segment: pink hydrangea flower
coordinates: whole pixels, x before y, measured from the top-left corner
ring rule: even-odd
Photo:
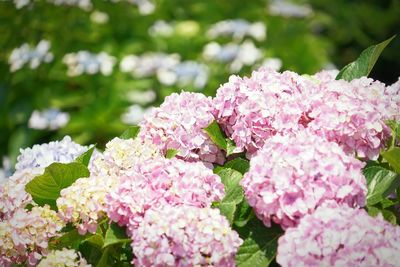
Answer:
[[[32,199],[31,195],[26,192],[25,189],[26,184],[31,181],[35,176],[43,174],[43,169],[39,168],[35,168],[31,169],[25,169],[15,173],[10,177],[6,181],[0,185],[0,219],[6,219],[12,217],[13,213],[18,209],[22,209],[28,204],[32,204]]]
[[[397,120],[395,121],[400,121],[400,76],[398,80],[398,81],[393,84],[390,86],[386,87],[385,92],[385,96],[387,97],[388,105],[386,109],[388,113],[388,119]]]
[[[24,209],[19,209],[15,211],[11,218],[0,222],[0,266],[12,266],[13,263],[22,264],[26,263],[30,266],[35,266],[43,253],[46,253],[49,239],[52,237],[59,236],[59,232],[65,225],[54,210],[50,210],[49,206],[43,207],[33,207],[31,211],[28,211]]]
[[[384,146],[390,134],[389,129],[384,122],[390,117],[389,111],[390,101],[385,95],[385,85],[377,81],[364,77],[349,82],[344,80],[334,80],[334,76],[323,72],[315,75],[312,79],[316,82],[317,86],[311,88],[307,94],[311,104],[310,109],[307,113],[311,120],[308,126],[315,134],[322,136],[331,141],[337,142],[347,153],[358,156],[362,158],[375,159],[379,156],[379,152]]]
[[[253,72],[250,78],[240,78],[236,76],[231,76],[228,82],[223,85],[218,89],[214,102],[215,109],[214,114],[217,120],[224,130],[226,134],[234,140],[239,151],[247,150],[249,157],[264,145],[265,141],[277,134],[286,134],[295,132],[300,129],[309,121],[306,112],[308,108],[306,99],[302,93],[306,90],[306,86],[314,86],[308,79],[304,78],[293,72],[288,71],[281,73],[268,69],[262,69]]]
[[[205,207],[210,206],[213,201],[217,201],[222,199],[224,195],[224,187],[219,176],[212,173],[212,171],[199,162],[186,162],[176,158],[170,159],[159,158],[147,161],[137,165],[125,176],[121,177],[120,184],[106,196],[107,212],[110,219],[122,225],[127,225],[129,230],[132,231],[136,228],[142,219],[146,211],[151,208],[155,209],[162,208],[166,205],[178,206],[183,205],[188,205],[200,207]]]
[[[337,144],[304,131],[299,133],[295,136],[281,136],[277,135],[269,140],[256,156],[251,159],[249,172],[245,174],[241,183],[244,189],[245,195],[249,203],[254,209],[258,217],[263,221],[266,226],[270,226],[272,220],[285,228],[295,226],[304,215],[311,213],[326,200],[333,200],[339,203],[344,203],[350,206],[364,206],[366,190],[366,181],[360,169],[365,165],[360,161],[345,154]]]
[[[214,119],[212,112],[213,108],[211,98],[205,96],[199,93],[192,93],[184,92],[180,94],[174,93],[167,97],[162,105],[158,108],[153,109],[150,113],[145,115],[144,119],[140,125],[141,129],[138,137],[143,140],[149,140],[156,145],[164,153],[169,149],[174,149],[179,151],[176,157],[189,161],[200,161],[223,164],[224,160],[224,156],[218,147],[213,143],[204,130]]]
[[[132,246],[135,257],[132,263],[136,266],[176,266],[180,267],[187,266],[235,266],[235,255],[239,247],[243,242],[237,233],[231,229],[226,218],[216,209],[187,206],[177,207],[167,206],[160,210],[149,210],[146,214],[143,221],[134,233],[132,237]]]
[[[70,249],[64,248],[61,250],[53,250],[42,259],[37,266],[38,267],[61,267],[59,266],[68,267],[91,267],[91,265],[87,263],[85,259],[81,256],[79,252],[75,252],[77,251]]]
[[[298,226],[287,230],[283,236],[279,238],[278,247],[277,261],[282,267],[295,266],[398,266],[400,259],[400,227],[392,225],[384,220],[381,216],[374,218],[369,216],[365,210],[361,209],[353,209],[347,206],[340,206],[334,203],[329,205],[324,205],[317,209],[313,214],[307,215],[301,220]]]
[[[62,190],[61,191],[60,196],[57,200],[57,205],[60,217],[66,222],[72,222],[75,227],[77,227],[79,233],[82,235],[88,232],[95,233],[97,229],[99,219],[103,218],[106,214],[105,205],[106,207],[105,196],[119,184],[119,177],[107,176],[92,176],[88,178],[81,178],[77,180],[70,186]]]

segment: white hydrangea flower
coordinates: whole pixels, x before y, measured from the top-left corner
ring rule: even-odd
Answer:
[[[11,53],[8,62],[10,65],[10,72],[14,72],[22,68],[25,64],[29,64],[31,69],[35,69],[43,62],[48,63],[53,60],[53,53],[49,52],[51,45],[49,41],[45,40],[41,40],[36,47],[32,47],[26,43],[19,47],[14,49]]]
[[[144,105],[148,104],[156,100],[157,95],[155,91],[151,89],[145,91],[135,90],[129,91],[126,96],[127,100],[133,103]]]
[[[96,10],[92,12],[90,16],[91,21],[98,24],[104,24],[108,22],[109,18],[109,17],[107,13]]]
[[[275,71],[279,71],[282,67],[282,60],[278,58],[274,57],[272,57],[264,59],[263,64],[262,62],[262,67],[263,67],[274,70]]]
[[[91,75],[101,72],[100,73],[106,76],[110,75],[113,71],[113,67],[116,63],[116,58],[107,54],[106,52],[101,52],[97,54],[92,53],[87,51],[79,51],[76,53],[71,53],[64,55],[63,62],[67,65],[68,69],[67,74],[69,76],[77,76],[81,75],[85,73]]]
[[[43,129],[56,130],[62,128],[68,123],[70,118],[69,114],[65,112],[62,112],[58,109],[50,108],[42,111],[34,110],[29,120],[28,124],[29,128],[34,129],[45,130]]]
[[[40,261],[37,267],[90,267],[91,265],[87,263],[85,259],[81,256],[79,252],[75,252],[77,251],[70,249],[64,248],[61,250],[56,250],[50,251],[50,253]]]
[[[307,17],[313,14],[313,12],[312,8],[308,5],[303,5],[295,3],[289,0],[272,0],[269,5],[269,10],[272,15],[276,15],[288,17]]]
[[[15,167],[16,171],[21,171],[25,169],[40,168],[44,168],[55,162],[65,163],[69,163],[75,160],[79,156],[83,153],[87,151],[88,147],[79,145],[79,144],[73,142],[69,136],[65,136],[61,141],[56,141],[39,145],[34,145],[32,148],[20,149],[20,154],[17,159],[17,162]]]
[[[180,87],[184,87],[192,84],[195,88],[200,89],[204,88],[208,81],[209,75],[208,67],[206,65],[199,63],[195,61],[185,61],[171,68],[161,69],[157,72],[157,77],[160,83],[167,85],[177,85]]]
[[[106,148],[104,152],[94,159],[91,168],[92,175],[102,176],[107,175],[115,175],[120,176],[133,167],[139,162],[154,158],[161,157],[161,153],[155,145],[149,142],[142,141],[138,139],[125,139],[115,138],[106,144]]]
[[[143,108],[142,106],[135,104],[130,106],[129,106],[126,112],[121,115],[121,119],[125,124],[134,125],[135,125],[141,122],[145,114],[148,113],[151,108]]]
[[[149,35],[154,37],[158,36],[167,37],[171,36],[173,34],[174,30],[173,26],[169,23],[163,20],[158,20],[153,23],[153,24],[148,30]]]
[[[84,10],[89,10],[92,8],[93,4],[92,5],[92,0],[46,0],[49,2],[53,4],[58,5],[74,6],[78,7]]]
[[[223,36],[229,36],[238,41],[243,40],[246,36],[255,38],[258,41],[264,41],[266,38],[266,25],[262,22],[258,22],[252,23],[246,20],[242,19],[234,19],[232,20],[225,20],[215,23],[211,27],[207,32],[207,36],[212,39],[214,39]]]
[[[171,68],[179,64],[180,60],[180,56],[177,54],[170,54],[150,52],[139,56],[132,55],[128,55],[123,58],[120,63],[120,69],[122,72],[126,72],[130,73],[136,77],[140,78],[144,77],[148,77],[155,74],[162,69]]]
[[[14,4],[18,10],[19,9],[20,9],[30,4],[30,0],[14,0]]]
[[[220,45],[216,42],[212,42],[206,45],[203,51],[203,57],[208,60],[212,61],[225,62],[231,62],[230,67],[230,72],[236,72],[240,71],[243,66],[249,66],[254,65],[257,61],[261,59],[262,55],[262,51],[256,47],[252,41],[245,41],[243,44],[229,43],[225,45]]]

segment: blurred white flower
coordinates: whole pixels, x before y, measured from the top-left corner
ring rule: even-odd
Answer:
[[[268,68],[272,69],[273,70],[278,71],[280,70],[282,66],[282,62],[281,59],[277,58],[274,58],[270,57],[272,58],[267,58],[263,61],[262,66]]]
[[[63,59],[63,62],[67,65],[68,69],[67,76],[76,76],[81,75],[85,73],[90,74],[95,74],[99,72],[102,74],[107,76],[111,74],[113,70],[113,66],[115,65],[116,61],[115,57],[113,57],[104,52],[100,52],[99,54],[94,54],[87,51],[78,51],[80,52],[66,54]]]
[[[121,120],[126,124],[132,125],[136,125],[141,122],[145,114],[148,113],[151,108],[143,108],[142,106],[135,104],[136,105],[131,105],[126,112],[121,115]]]
[[[157,96],[155,91],[150,89],[149,90],[143,91],[137,90],[133,90],[127,93],[127,100],[133,103],[135,103],[141,105],[145,105],[155,101],[156,97]]]
[[[107,13],[96,10],[95,11],[91,13],[90,18],[92,22],[99,24],[104,24],[108,22],[109,18],[108,14]]]
[[[154,37],[157,36],[168,37],[172,35],[174,31],[173,27],[170,23],[166,22],[163,20],[158,20],[153,23],[153,24],[149,29],[148,31],[149,35]]]
[[[208,68],[206,65],[199,63],[195,61],[185,61],[170,68],[164,69],[160,69],[157,73],[157,77],[160,83],[167,85],[171,85],[176,84],[180,87],[183,87],[191,85],[198,89],[202,89],[207,83],[209,75],[208,72]]]
[[[158,70],[162,69],[171,68],[179,64],[180,60],[180,56],[177,54],[170,54],[149,52],[144,54],[140,56],[130,55],[126,56],[121,60],[120,65],[120,70],[123,72],[130,72],[135,76],[140,78],[143,77],[147,77],[156,74]]]
[[[215,42],[212,42],[206,45],[203,51],[203,57],[208,60],[213,61],[221,62],[223,63],[227,62],[231,62],[230,67],[230,72],[238,72],[244,65],[249,66],[254,64],[261,59],[262,55],[261,50],[256,47],[252,41],[246,41],[242,44],[229,43],[222,46]]]
[[[223,36],[227,36],[231,37],[237,41],[242,40],[246,36],[255,38],[257,41],[262,41],[266,39],[266,26],[263,22],[259,22],[251,23],[246,20],[242,19],[236,19],[232,20],[226,20],[215,23],[211,27],[207,32],[207,36],[212,39],[214,39]]]
[[[46,40],[41,40],[36,47],[32,48],[31,46],[26,43],[19,47],[14,49],[11,53],[8,62],[10,65],[10,72],[14,72],[22,68],[24,65],[29,63],[30,69],[35,69],[43,62],[47,63],[53,61],[53,54],[49,50],[51,46],[50,42]]]
[[[12,174],[12,169],[11,162],[10,158],[6,157],[3,157],[2,164],[2,168],[0,168],[0,187]]]
[[[55,130],[59,129],[65,126],[68,122],[70,118],[69,114],[65,112],[62,112],[58,109],[50,108],[42,111],[34,110],[30,118],[28,123],[28,127],[32,129],[36,129],[45,130],[43,129]]]
[[[137,6],[141,15],[148,15],[154,12],[155,8],[155,5],[153,1],[147,0],[110,0],[113,2],[118,2],[125,1],[131,4],[133,4]]]
[[[84,10],[89,10],[92,8],[93,4],[92,5],[92,0],[46,0],[49,2],[56,5],[57,5],[76,6]]]
[[[306,17],[312,15],[313,11],[311,7],[308,5],[302,5],[295,3],[292,2],[288,0],[271,0],[269,7],[269,10],[272,15],[278,15],[288,17]]]
[[[30,0],[14,0],[14,3],[17,9],[19,9],[29,4],[30,2]]]

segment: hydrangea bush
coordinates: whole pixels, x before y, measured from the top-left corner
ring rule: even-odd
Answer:
[[[111,140],[103,150],[94,146],[81,146],[69,138],[21,150],[14,174],[0,185],[0,266],[131,266],[265,266],[276,264],[283,266],[396,266],[400,261],[400,149],[399,145],[400,125],[399,82],[388,86],[367,77],[379,54],[390,40],[367,49],[358,59],[339,72],[320,72],[311,76],[287,71],[282,73],[269,68],[261,68],[245,78],[233,76],[219,88],[214,99],[198,93],[183,92],[169,96],[161,106],[150,111],[139,126],[129,128],[122,135]],[[215,25],[215,34],[232,34],[222,25]],[[240,38],[251,33],[257,25],[246,25]]]

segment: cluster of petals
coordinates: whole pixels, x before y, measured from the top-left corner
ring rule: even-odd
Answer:
[[[61,250],[53,250],[42,259],[37,266],[38,267],[61,267],[59,266],[68,267],[90,267],[91,265],[87,263],[85,259],[78,253],[75,250],[64,248]]]
[[[329,140],[339,143],[347,153],[358,156],[362,158],[376,159],[390,135],[389,129],[384,122],[395,114],[399,114],[399,106],[393,106],[394,102],[384,92],[389,92],[383,83],[364,77],[350,81],[340,80],[335,80],[332,72],[323,72],[317,74],[312,77],[317,84],[313,87],[309,87],[308,98],[311,99],[308,114],[312,121],[307,125],[315,134],[323,136]]]
[[[235,256],[238,249],[243,242],[237,233],[231,229],[227,220],[217,209],[207,208],[201,208],[190,206],[176,207],[168,206],[160,210],[149,210],[146,214],[142,223],[132,237],[132,244],[133,252],[136,256],[132,263],[136,266],[235,266]]]
[[[81,178],[77,180],[70,186],[62,190],[60,196],[57,200],[57,205],[60,217],[66,222],[70,222],[77,228],[79,233],[83,235],[88,232],[95,233],[98,225],[98,220],[102,218],[106,215],[105,206],[105,197],[111,190],[117,186],[118,182],[118,177],[108,176],[92,176],[88,178]]]
[[[310,213],[314,212],[317,207],[329,200],[345,204],[352,207],[365,205],[365,196],[367,191],[365,179],[361,171],[364,163],[344,153],[338,145],[306,131],[303,131],[294,136],[283,136],[277,135],[270,139],[255,157],[251,159],[249,172],[245,174],[241,183],[249,204],[254,208],[257,215],[266,226],[270,226],[271,220],[285,228],[295,226],[301,218]]]
[[[400,77],[397,82],[394,83],[390,86],[386,87],[385,91],[385,95],[387,99],[388,105],[386,111],[387,109],[388,115],[388,119],[394,120],[396,121],[400,121]]]
[[[0,185],[0,219],[10,218],[15,211],[22,208],[22,209],[28,204],[32,204],[32,199],[31,195],[26,192],[25,189],[26,184],[32,180],[35,177],[42,174],[43,169],[37,168],[32,169],[26,169],[15,173],[10,177],[6,181]]]
[[[28,211],[24,209],[19,209],[9,218],[0,222],[0,266],[12,266],[13,263],[22,264],[26,262],[30,265],[35,265],[40,258],[42,253],[46,253],[49,239],[59,235],[59,232],[65,224],[64,224],[55,211],[51,210],[47,205],[43,207],[33,207],[31,211]]]
[[[164,153],[169,149],[174,149],[179,151],[176,157],[189,161],[196,161],[200,160],[206,162],[223,164],[224,158],[219,148],[213,143],[204,130],[214,119],[212,113],[213,107],[211,98],[205,96],[199,93],[194,93],[184,92],[180,94],[175,93],[167,97],[162,105],[158,108],[153,109],[150,113],[146,114],[141,124],[141,129],[139,136],[141,139],[150,140]]]
[[[17,172],[25,169],[40,168],[44,168],[55,162],[65,163],[69,163],[73,161],[88,149],[88,147],[80,145],[72,141],[69,136],[65,136],[61,141],[55,141],[39,145],[35,145],[31,148],[21,149],[21,154],[18,156],[17,161],[15,168]]]
[[[120,175],[130,169],[138,163],[150,159],[162,156],[160,152],[156,146],[149,142],[144,142],[138,139],[125,139],[115,138],[106,144],[106,149],[102,154],[95,157],[90,168],[92,174],[101,175]]]
[[[147,210],[152,209],[162,209],[165,205],[178,206],[187,205],[199,207],[209,207],[213,201],[217,201],[222,199],[224,195],[224,187],[219,176],[215,174],[203,164],[199,162],[186,162],[176,158],[171,159],[159,158],[137,164],[131,171],[120,178],[120,184],[106,196],[106,207],[107,213],[110,219],[122,225],[127,225],[130,232],[134,231],[142,220]]]
[[[214,114],[217,120],[224,130],[226,134],[234,140],[239,151],[246,149],[250,157],[259,149],[266,143],[264,142],[276,134],[286,134],[291,133],[303,128],[309,120],[306,113],[308,107],[303,95],[308,85],[312,85],[311,81],[293,72],[287,71],[280,73],[276,72],[271,69],[266,69],[262,68],[252,73],[251,77],[242,78],[235,76],[231,76],[228,82],[224,84],[218,89],[214,102],[215,109]]]
[[[336,203],[330,203],[318,208],[314,213],[306,216],[302,219],[297,227],[288,229],[278,242],[278,248],[277,261],[282,267],[291,266],[398,266],[400,259],[400,227],[392,225],[386,221],[380,216],[374,218],[368,215],[366,211],[362,209],[353,209],[349,207],[337,205]]]

